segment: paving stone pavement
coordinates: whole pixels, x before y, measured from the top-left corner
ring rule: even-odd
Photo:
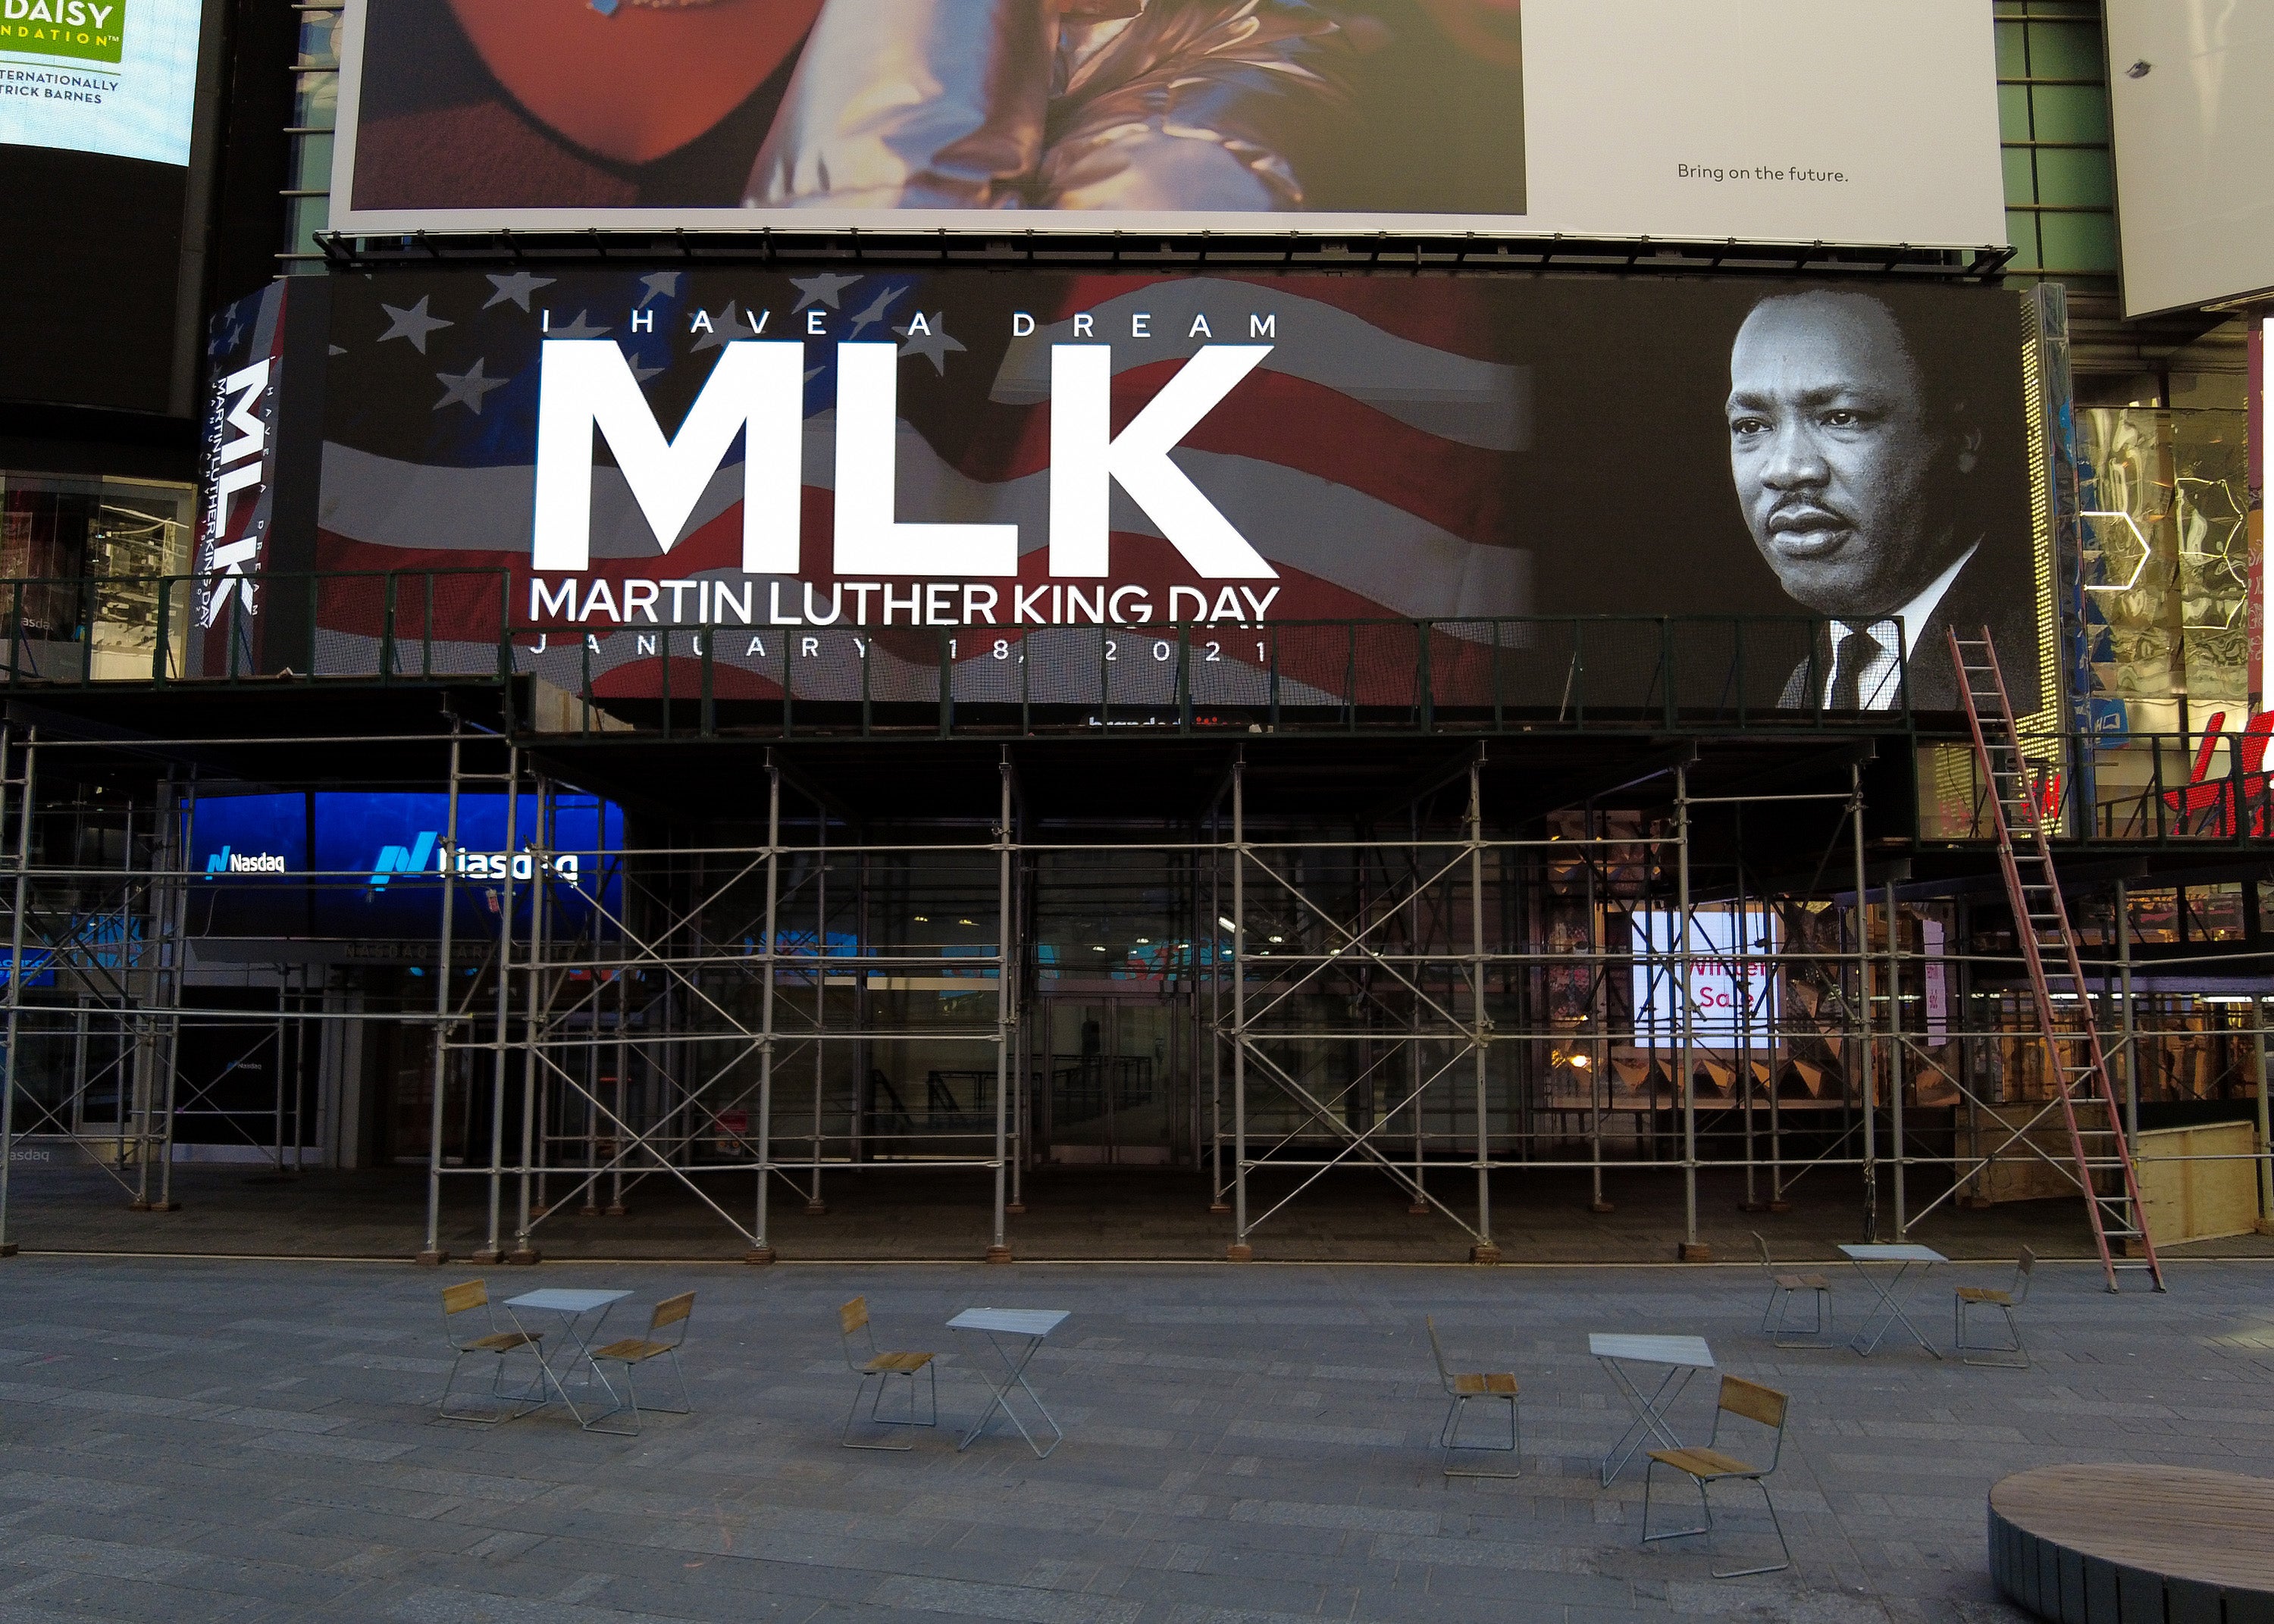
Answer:
[[[1771,1624],[2020,1624],[1984,1576],[1984,1493],[2004,1473],[2059,1461],[2145,1460],[2274,1474],[2274,1269],[2260,1262],[2174,1263],[2171,1294],[2106,1296],[2089,1267],[2046,1267],[2024,1312],[2034,1369],[1974,1369],[1892,1346],[1867,1361],[1842,1349],[1775,1350],[1759,1333],[1760,1276],[1735,1267],[1118,1267],[578,1265],[491,1274],[499,1296],[536,1285],[629,1288],[630,1329],[652,1301],[683,1289],[699,1293],[687,1360],[697,1413],[652,1418],[636,1440],[581,1433],[557,1408],[490,1430],[431,1419],[444,1371],[437,1289],[473,1273],[393,1265],[21,1258],[0,1265],[0,1624],[87,1619],[499,1620],[1007,1619],[1038,1624],[1267,1624],[1313,1619],[1611,1624],[1689,1617]],[[1792,1393],[1792,1428],[1773,1486],[1797,1561],[1791,1573],[1723,1583],[1698,1543],[1638,1549],[1639,1473],[1600,1489],[1595,1467],[1626,1413],[1585,1346],[1588,1330],[1704,1334],[1726,1368]],[[906,1455],[842,1451],[835,1434],[852,1390],[835,1334],[839,1302],[866,1294],[886,1345],[942,1349],[941,1423]],[[975,1304],[1071,1310],[1032,1372],[1069,1436],[1046,1462],[1002,1430],[958,1455],[954,1428],[984,1406],[981,1356],[942,1324]],[[1432,1445],[1443,1409],[1421,1323],[1434,1312],[1457,1366],[1514,1369],[1524,1382],[1523,1477],[1448,1482]],[[1972,1263],[1931,1279],[1915,1318],[1946,1350],[1951,1285],[2003,1282],[1995,1266]],[[1732,1487],[1718,1556],[1722,1566],[1767,1552],[1766,1522]],[[1712,1395],[1701,1380],[1675,1411],[1683,1438],[1703,1439]],[[1834,1273],[1843,1325],[1864,1306],[1852,1276]]]

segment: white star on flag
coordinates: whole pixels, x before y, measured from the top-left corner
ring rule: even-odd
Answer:
[[[967,348],[945,332],[944,312],[935,312],[927,319],[930,333],[915,333],[915,321],[892,330],[907,341],[900,350],[900,359],[920,355],[932,361],[937,374],[945,375],[945,356],[950,351],[963,352]]]
[[[840,309],[840,296],[861,279],[855,276],[825,274],[809,278],[791,278],[792,285],[799,289],[802,296],[794,310],[802,312],[817,302],[834,309]]]
[[[731,301],[717,319],[712,330],[700,335],[691,346],[690,353],[697,353],[719,347],[735,340],[753,336],[749,321],[740,315],[736,302]]]
[[[866,328],[883,320],[892,304],[906,295],[907,289],[888,287],[869,307],[855,316],[849,337],[856,341]]]
[[[485,375],[486,358],[478,358],[471,369],[465,373],[456,375],[441,372],[435,374],[437,380],[448,386],[447,391],[433,410],[438,411],[453,403],[463,405],[478,416],[482,414],[484,396],[489,392],[504,387],[511,381],[510,378],[490,379]]]
[[[595,338],[607,334],[611,329],[605,326],[593,326],[589,321],[589,312],[580,310],[573,324],[548,331],[546,337],[569,340]]]
[[[455,325],[450,320],[433,317],[429,312],[430,297],[424,297],[413,306],[403,310],[382,303],[381,309],[390,317],[392,325],[377,342],[382,342],[399,338],[408,339],[420,354],[426,353],[428,336],[434,331]]]
[[[481,308],[486,310],[509,300],[525,312],[531,312],[531,296],[536,289],[553,284],[555,279],[539,277],[526,272],[517,272],[508,275],[488,274],[487,278],[493,285],[495,291]]]
[[[640,283],[645,290],[636,309],[644,309],[658,297],[676,298],[678,295],[681,272],[658,272],[640,277]]]

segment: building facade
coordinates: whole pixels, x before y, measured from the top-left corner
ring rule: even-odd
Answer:
[[[1776,1214],[1830,1188],[1841,1221],[1883,1239],[2074,1209],[2058,1072],[2022,962],[1951,638],[1989,629],[2091,984],[2058,989],[2105,1031],[2128,1140],[2266,1214],[2267,807],[2248,299],[2127,315],[2106,18],[2095,0],[1937,4],[1932,27],[1888,13],[1887,79],[1957,86],[1884,143],[1946,178],[1909,191],[1851,154],[1683,149],[1640,120],[1697,75],[1549,5],[1281,4],[1259,44],[1178,43],[1148,14],[1027,39],[1016,8],[881,136],[830,100],[866,69],[833,0],[691,133],[636,99],[606,128],[550,99],[617,42],[716,20],[599,5],[527,60],[456,6],[373,4],[207,15],[174,282],[205,338],[160,405],[107,403],[72,365],[0,445],[11,652],[0,884],[12,883],[6,1080],[14,1233],[89,1197],[164,1214],[261,1168],[335,1193],[341,1217],[424,1184],[399,1251],[529,1259],[644,1244],[794,1256],[805,1214],[880,1223],[878,1246],[1018,1256],[1027,1207],[1098,1187],[1208,1217],[1208,1252],[1299,1253],[1299,1216],[1385,1191],[1447,1255],[1504,1256],[1510,1204],[1580,1214],[1643,1206],[1660,1252],[1709,1256],[1700,1205]],[[1630,111],[1631,174],[1584,163],[1571,132],[1605,99]],[[1150,147],[1127,109],[1197,74],[1215,98]],[[1735,11],[1664,1],[1672,30]],[[618,1238],[662,1210],[685,1238]],[[978,93],[1028,74],[1028,110]]]

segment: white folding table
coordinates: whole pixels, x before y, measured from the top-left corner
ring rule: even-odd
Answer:
[[[632,1292],[550,1288],[528,1292],[505,1301],[502,1305],[518,1331],[528,1332],[520,1317],[523,1312],[559,1315],[565,1341],[574,1345],[588,1375],[585,1386],[596,1381],[607,1391],[612,1408],[617,1400],[614,1389],[590,1357],[613,1304],[631,1296]],[[554,1393],[582,1428],[588,1424],[538,1342],[534,1344],[541,1367]],[[582,1327],[585,1317],[595,1315],[589,1331]],[[572,1362],[569,1373],[575,1374],[576,1365]]]
[[[1038,1457],[1047,1457],[1065,1435],[1023,1374],[1029,1362],[1051,1333],[1070,1316],[1068,1311],[977,1308],[964,1311],[946,1323],[953,1331],[984,1335],[1004,1366],[1005,1379],[994,1387],[991,1402],[978,1422],[957,1446],[960,1453],[986,1432],[998,1409],[1010,1420]],[[1015,1414],[1010,1401],[1013,1388],[1023,1391],[1053,1435],[1048,1448],[1039,1444]],[[1005,1339],[1024,1343],[1014,1353]]]
[[[1870,1357],[1887,1332],[1899,1321],[1921,1347],[1939,1359],[1942,1357],[1904,1313],[1903,1282],[1915,1267],[1919,1270],[1919,1281],[1911,1287],[1914,1294],[1932,1267],[1948,1259],[1932,1248],[1911,1244],[1842,1244],[1838,1247],[1876,1295],[1879,1304],[1869,1311],[1850,1345],[1861,1357]],[[1867,1266],[1874,1264],[1895,1264],[1895,1273],[1884,1285]]]
[[[1600,1483],[1608,1487],[1635,1453],[1653,1436],[1670,1450],[1683,1447],[1667,1424],[1666,1411],[1698,1372],[1717,1369],[1714,1358],[1706,1340],[1690,1335],[1590,1334],[1588,1348],[1627,1399],[1636,1417],[1605,1456],[1601,1464]],[[1623,1368],[1629,1364],[1665,1367],[1666,1372],[1653,1393],[1646,1397]]]

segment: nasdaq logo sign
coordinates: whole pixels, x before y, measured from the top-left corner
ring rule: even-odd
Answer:
[[[369,880],[373,890],[385,890],[392,876],[426,874],[431,859],[433,873],[439,877],[454,869],[456,877],[471,880],[511,878],[526,882],[538,872],[537,859],[531,853],[484,853],[459,850],[454,865],[436,853],[439,831],[425,831],[410,846],[388,845],[380,850]],[[543,858],[543,872],[574,887],[580,883],[581,862],[576,853],[555,853]]]
[[[237,853],[226,845],[208,858],[206,868],[207,878],[211,879],[223,876],[252,875],[282,876],[289,872],[284,856],[269,853]]]
[[[437,832],[421,831],[413,846],[388,845],[382,848],[373,866],[369,883],[373,890],[385,890],[392,876],[398,874],[418,874],[423,873],[437,843]]]

